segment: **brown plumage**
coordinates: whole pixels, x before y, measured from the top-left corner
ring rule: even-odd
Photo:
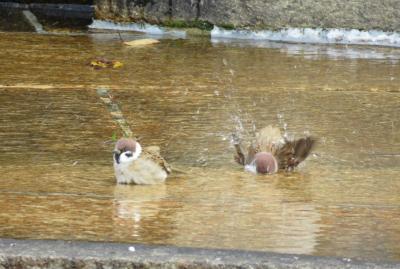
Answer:
[[[277,148],[275,155],[278,161],[278,165],[280,169],[288,170],[289,171],[293,170],[296,166],[307,158],[315,144],[315,139],[309,136],[308,137],[297,139],[290,141],[285,139],[285,141],[283,145]]]
[[[156,163],[160,166],[169,174],[170,174],[172,170],[171,167],[161,155],[160,152],[160,148],[157,146],[147,146],[149,147],[145,147],[142,153],[143,154],[143,158],[147,158],[150,159]]]
[[[279,129],[271,126],[267,126],[259,131],[254,140],[250,145],[246,156],[244,153],[240,143],[235,143],[236,153],[234,158],[238,163],[247,167],[251,170],[260,173],[274,173],[279,170],[292,171],[296,166],[307,158],[315,144],[315,140],[312,136],[307,136],[303,138],[290,140],[282,136]],[[261,153],[268,153],[266,154],[259,154]],[[255,166],[252,169],[251,166]]]
[[[130,151],[134,152],[136,149],[136,141],[132,139],[124,138],[122,138],[118,140],[115,146],[115,149],[121,151],[121,152]]]

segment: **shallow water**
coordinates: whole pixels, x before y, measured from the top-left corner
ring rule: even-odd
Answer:
[[[300,45],[279,43],[213,42],[203,38],[181,39],[163,39],[159,45],[143,48],[128,48],[121,45],[118,36],[111,34],[97,34],[73,36],[0,33],[0,216],[0,237],[46,238],[169,244],[181,246],[262,250],[288,253],[351,257],[372,260],[400,260],[400,119],[400,50],[391,48]],[[121,133],[96,93],[98,87],[109,87],[132,128],[144,145],[159,144],[167,160],[187,174],[174,173],[165,185],[149,186],[116,186],[112,166],[112,135]],[[245,139],[251,137],[254,127],[259,128],[269,124],[277,125],[292,135],[300,136],[309,133],[318,138],[318,144],[313,155],[293,173],[268,176],[256,176],[245,172],[232,161],[233,148],[230,144],[231,132],[240,132]],[[97,56],[124,62],[122,69],[94,70],[86,64]],[[143,37],[123,34],[126,39]]]

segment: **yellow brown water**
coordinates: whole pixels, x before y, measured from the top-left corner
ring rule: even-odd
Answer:
[[[73,36],[0,33],[0,225],[0,237],[69,239],[166,244],[181,246],[262,250],[288,253],[354,257],[376,260],[400,260],[400,92],[400,50],[390,48],[271,44],[222,43],[200,38],[181,40],[164,39],[157,45],[141,48],[125,48],[114,34],[98,34]],[[174,166],[187,170],[187,174],[173,174],[165,185],[149,186],[116,186],[113,174],[111,151],[113,147],[111,137],[120,131],[96,93],[99,86],[111,89],[133,131],[145,145],[159,144],[163,154]],[[252,134],[254,126],[259,128],[269,124],[286,127],[289,134],[300,136],[306,132],[318,137],[318,145],[313,155],[294,173],[269,176],[255,176],[244,171],[232,161],[233,148],[230,144],[230,133],[240,131],[246,139]],[[95,70],[88,66],[90,60],[98,57],[124,62],[123,68]],[[140,37],[124,35],[128,39]]]

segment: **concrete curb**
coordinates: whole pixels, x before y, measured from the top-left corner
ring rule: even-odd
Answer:
[[[301,255],[278,254],[265,252],[232,250],[184,248],[179,247],[135,244],[105,243],[82,242],[78,241],[44,240],[26,240],[0,239],[0,268],[211,268],[271,268],[278,269],[283,268],[287,269],[291,268],[295,269],[304,268],[312,269],[317,268],[355,268],[359,269],[386,268],[400,268],[400,263],[391,263],[381,262],[377,263],[360,261],[349,259],[332,258]]]

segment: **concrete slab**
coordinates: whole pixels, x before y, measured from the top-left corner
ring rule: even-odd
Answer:
[[[263,252],[232,250],[202,249],[167,246],[109,243],[103,243],[68,241],[0,239],[0,268],[273,268],[277,269],[300,268],[356,268],[360,269],[367,268],[400,268],[400,263],[376,263],[359,261],[348,259],[332,258],[298,255],[278,254]]]

